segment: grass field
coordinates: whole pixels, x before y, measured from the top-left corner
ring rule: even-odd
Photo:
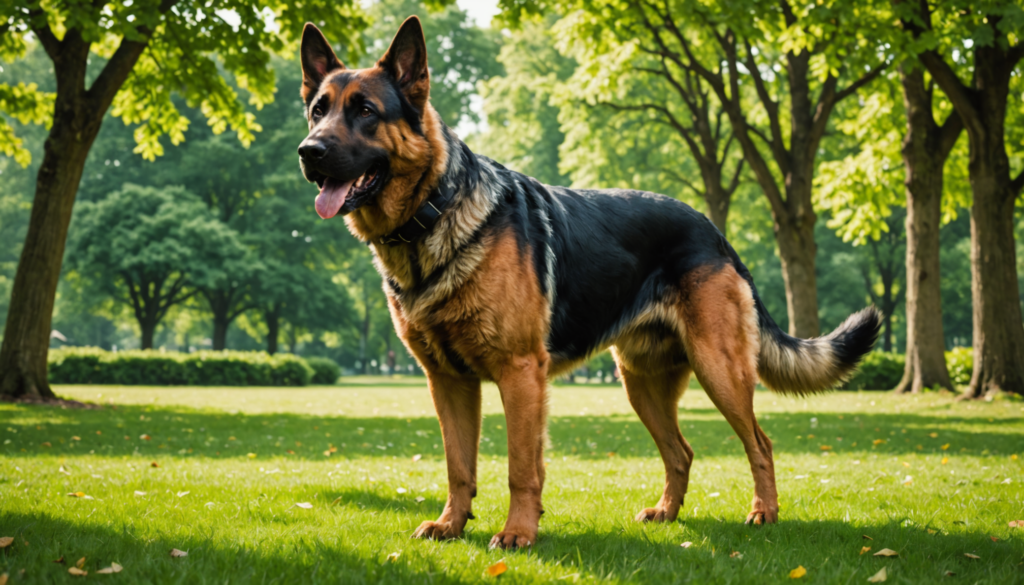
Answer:
[[[687,391],[680,410],[682,430],[696,452],[689,493],[678,523],[644,526],[631,521],[637,511],[658,501],[664,472],[652,440],[633,414],[620,387],[569,385],[552,389],[549,460],[539,541],[530,551],[488,551],[488,541],[502,526],[508,506],[506,442],[498,392],[485,386],[479,493],[465,539],[452,542],[419,541],[408,538],[421,521],[435,518],[444,504],[446,475],[438,425],[422,380],[355,379],[334,388],[220,388],[58,387],[60,395],[104,405],[96,410],[65,410],[35,406],[0,404],[0,535],[15,538],[0,554],[0,568],[11,584],[89,581],[128,583],[537,583],[541,582],[752,583],[790,582],[790,571],[802,565],[808,573],[799,582],[863,583],[885,566],[889,583],[1007,583],[1024,581],[1024,531],[1007,524],[1024,516],[1024,402],[958,403],[937,393],[904,398],[884,393],[838,393],[798,400],[758,391],[755,404],[762,425],[774,442],[781,509],[779,525],[744,527],[753,482],[740,443],[700,389]],[[509,569],[497,579],[486,574],[487,568],[502,559]],[[75,578],[67,572],[81,556],[88,576]],[[96,575],[114,561],[124,567],[118,575]],[[873,557],[883,547],[898,551],[898,557]],[[187,551],[187,558],[170,558],[171,548]]]

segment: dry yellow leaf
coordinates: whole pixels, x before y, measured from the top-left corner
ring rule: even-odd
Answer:
[[[68,569],[68,573],[75,576],[85,576],[89,573],[77,567],[71,567]]]
[[[0,548],[5,548],[9,546],[14,542],[14,538],[12,537],[0,537]]]
[[[499,576],[504,573],[509,569],[506,564],[502,559],[496,563],[488,567],[486,571],[489,576],[495,577]]]
[[[965,553],[965,557],[976,560],[981,558],[980,556],[969,553]]]
[[[938,437],[938,433],[934,432],[933,432],[928,435],[932,438],[936,438]]]
[[[948,450],[950,446],[950,444],[948,443],[941,446],[942,451],[943,450]]]
[[[885,548],[873,554],[875,555],[872,556],[894,557],[899,555],[899,553],[891,549]]]
[[[998,542],[999,540],[1000,539],[994,536],[990,536],[990,539],[994,542]]]
[[[158,468],[160,467],[160,464],[158,462],[154,461],[150,463],[151,467]]]
[[[76,567],[81,569],[84,565],[86,560],[86,557],[81,557],[76,563]]]
[[[183,551],[175,548],[170,551],[170,557],[175,558],[185,557],[189,554],[185,551]]]
[[[123,567],[117,563],[112,563],[111,566],[100,570],[96,571],[97,574],[113,574],[118,573],[122,571]]]
[[[873,583],[879,583],[887,581],[887,571],[886,567],[882,567],[876,574],[868,578],[868,582]]]
[[[1014,528],[1018,527],[1020,528],[1024,528],[1024,520],[1014,520],[1016,521],[1011,521],[1009,522],[1009,526],[1010,528]]]
[[[422,455],[420,454],[415,454],[412,458],[412,462],[417,462],[422,459]]]
[[[946,465],[947,464],[949,460],[948,457],[943,457],[942,461],[941,459],[941,464],[944,465]]]
[[[401,553],[397,552],[392,552],[394,553],[390,553],[387,557],[387,561],[392,562],[397,561]]]
[[[247,455],[248,458],[253,459],[257,457],[257,454],[249,452]]]
[[[820,450],[823,451],[827,451],[832,450],[832,447],[828,445],[820,445]]]
[[[730,558],[738,558],[742,559],[743,555],[738,551],[734,551],[730,554]]]
[[[868,546],[864,546],[861,548],[860,555],[862,555],[871,550],[872,547]]]
[[[862,535],[862,539],[869,540],[873,540],[873,538],[869,536],[865,535]]]
[[[807,573],[806,569],[802,565],[790,571],[789,576],[792,579],[796,579],[804,577]]]
[[[878,445],[883,444],[887,441],[884,439],[876,439],[873,441],[873,445]]]
[[[689,541],[685,541],[687,542],[683,542],[680,546],[685,549],[685,548],[689,548],[691,547],[693,543]]]

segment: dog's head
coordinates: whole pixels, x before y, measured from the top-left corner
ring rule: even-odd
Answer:
[[[395,228],[411,216],[422,197],[416,188],[430,171],[443,167],[445,156],[444,141],[439,139],[439,121],[429,102],[429,73],[424,35],[419,19],[413,15],[404,22],[386,53],[373,67],[359,70],[345,69],[320,30],[306,23],[301,42],[301,61],[303,73],[302,97],[305,103],[309,133],[298,149],[301,167],[305,178],[321,187],[315,203],[317,212],[325,220],[339,214],[349,216],[349,224],[360,235],[371,237]]]

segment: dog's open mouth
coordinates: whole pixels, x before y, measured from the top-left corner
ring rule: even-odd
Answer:
[[[325,177],[317,182],[320,188],[320,192],[315,201],[315,207],[318,214],[321,218],[326,219],[333,217],[341,211],[347,200],[354,198],[371,194],[378,188],[382,181],[383,172],[380,165],[372,165],[367,171],[355,179],[345,182],[339,180],[332,177]]]

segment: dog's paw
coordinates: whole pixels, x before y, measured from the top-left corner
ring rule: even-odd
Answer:
[[[755,510],[749,513],[745,521],[745,525],[753,525],[772,524],[778,522],[778,515],[777,511],[767,511]]]
[[[635,517],[635,521],[640,522],[671,522],[675,520],[679,510],[673,511],[658,507],[659,508],[646,508],[640,511]]]
[[[462,528],[457,526],[453,522],[429,521],[425,521],[417,528],[412,537],[433,540],[446,540],[458,538],[462,536]]]
[[[513,549],[531,547],[536,540],[536,531],[529,533],[528,531],[507,529],[500,532],[493,537],[489,544],[489,549]]]

